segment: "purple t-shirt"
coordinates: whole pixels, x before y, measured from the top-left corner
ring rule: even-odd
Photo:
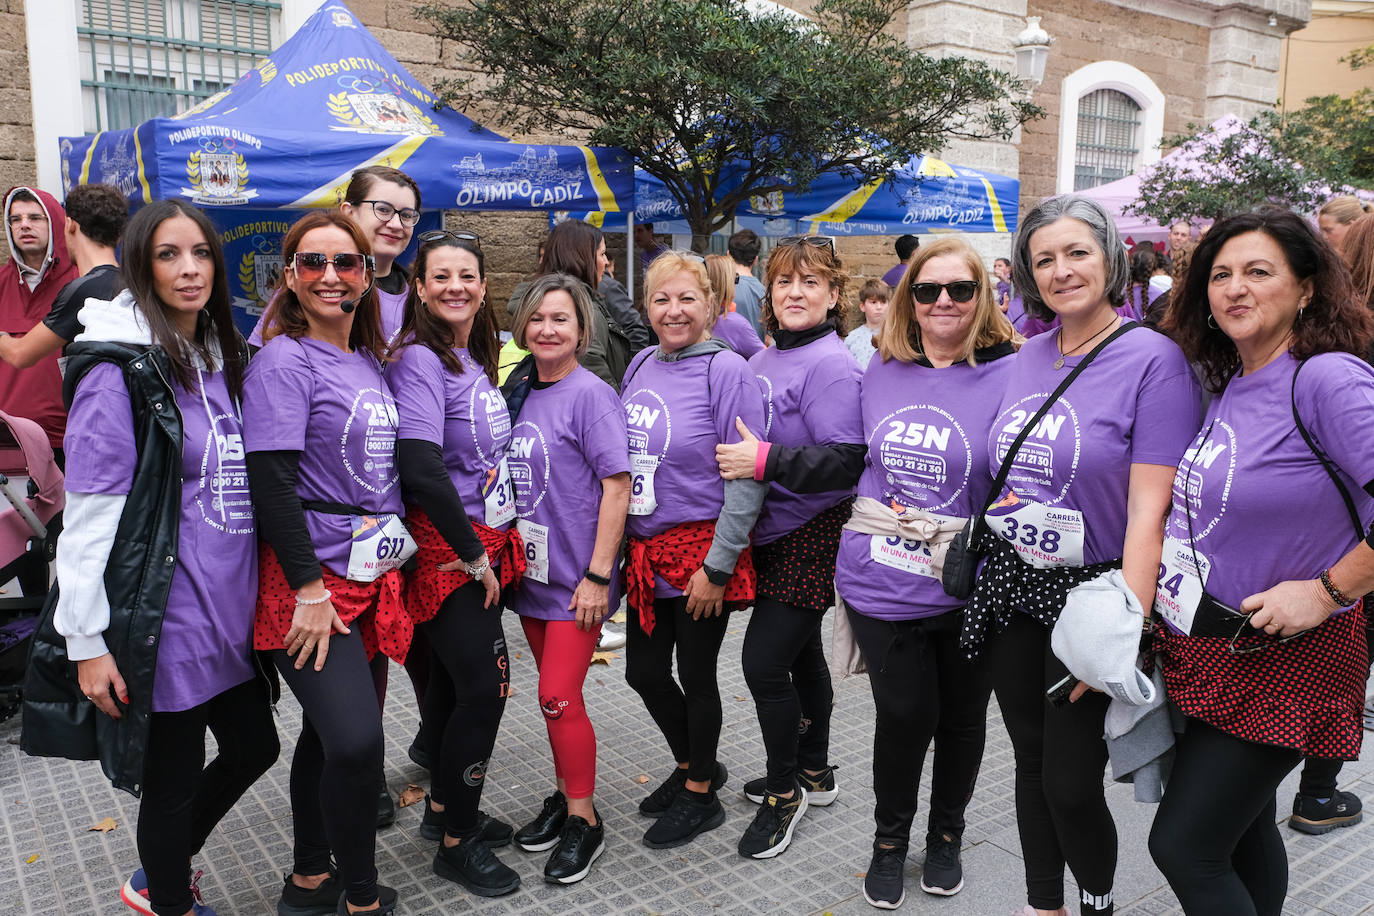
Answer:
[[[356,506],[375,514],[403,512],[395,452],[398,419],[395,401],[374,357],[363,351],[347,353],[323,341],[277,335],[250,362],[244,382],[244,433],[248,452],[283,450],[301,452],[297,492],[302,499]],[[347,575],[353,528],[348,515],[305,510],[306,523],[319,561],[335,575]]]
[[[152,704],[155,713],[188,710],[253,677],[250,649],[257,589],[256,532],[245,464],[242,427],[221,372],[203,375],[204,395],[172,384],[183,426],[180,515],[176,558],[157,655]],[[128,495],[132,484],[137,458],[131,402],[119,367],[104,362],[90,370],[77,388],[68,421],[66,487],[74,493]]]
[[[755,372],[764,401],[765,418],[763,440],[779,446],[862,444],[864,432],[860,414],[860,369],[838,335],[833,332],[801,346],[789,349],[769,348],[751,358],[748,365]],[[768,544],[791,532],[852,494],[849,489],[797,495],[774,481],[771,485],[754,529],[754,544]]]
[[[519,516],[517,525],[525,541],[528,568],[511,602],[511,608],[520,615],[549,620],[574,620],[567,606],[591,559],[595,543],[602,495],[601,480],[629,470],[623,410],[613,388],[581,366],[548,388],[532,388],[509,435],[508,460]],[[613,574],[609,600],[612,609],[619,603],[619,577]]]
[[[1166,536],[1181,542],[1188,563],[1189,519],[1185,514],[1183,490],[1185,480],[1193,512],[1191,526],[1198,558],[1207,569],[1206,590],[1222,603],[1238,608],[1243,599],[1285,580],[1313,579],[1355,546],[1357,538],[1342,496],[1296,428],[1292,414],[1292,380],[1297,361],[1287,352],[1253,374],[1234,377],[1210,406],[1202,429],[1180,462]],[[1374,369],[1354,356],[1333,353],[1315,356],[1300,370],[1296,400],[1305,428],[1336,469],[1365,526],[1374,514],[1374,503],[1362,488],[1374,478]],[[1181,582],[1169,574],[1160,585],[1161,590],[1179,589]]]
[[[440,445],[451,482],[461,498],[469,519],[499,530],[510,528],[514,496],[503,460],[510,437],[510,416],[505,400],[464,347],[454,351],[465,368],[460,376],[448,371],[439,358],[427,345],[413,344],[405,347],[385,372],[399,412],[398,439],[416,439]]]
[[[990,428],[1014,361],[1010,356],[971,367],[962,361],[941,369],[893,360],[873,359],[863,378],[861,393],[862,420],[869,447],[856,495],[919,509],[933,515],[964,519],[983,507],[991,484],[985,429]],[[887,538],[846,530],[842,534],[836,568],[836,587],[853,610],[876,619],[903,620],[929,617],[960,608],[965,603],[946,594],[939,580],[929,574],[928,556],[921,542],[894,543]]]
[[[904,277],[908,267],[907,263],[898,263],[892,267],[883,275],[882,280],[888,287],[895,290]]]
[[[1180,349],[1165,336],[1137,326],[1104,349],[1050,409],[1022,445],[1008,475],[1007,485],[1021,502],[1014,506],[994,506],[987,516],[992,531],[1041,554],[1070,558],[1063,565],[1088,565],[1122,557],[1126,520],[1126,504],[1131,463],[1175,466],[1200,426],[1200,390]],[[988,434],[993,474],[1022,427],[1085,354],[1069,357],[1060,371],[1053,368],[1059,354],[1052,334],[1029,339],[1015,358],[998,414]],[[1049,517],[1035,519],[1036,508],[1027,501],[1044,508]]]
[[[666,362],[657,358],[658,348],[652,348],[637,355],[627,370],[621,397],[627,422],[633,484],[627,530],[634,537],[649,538],[683,523],[718,519],[723,505],[724,485],[715,456],[716,444],[741,441],[734,422],[737,416],[761,439],[765,427],[762,401],[754,374],[743,358],[729,349]]]
[[[724,342],[734,351],[746,359],[765,348],[752,325],[746,318],[734,312],[726,312],[719,317],[712,329],[711,336]]]

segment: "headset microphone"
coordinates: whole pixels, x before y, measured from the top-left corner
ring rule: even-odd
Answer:
[[[340,302],[340,309],[343,314],[349,314],[353,312],[361,300],[366,297],[372,290],[375,284],[375,279],[370,279],[368,285],[362,294],[358,298],[352,299],[345,299]]]

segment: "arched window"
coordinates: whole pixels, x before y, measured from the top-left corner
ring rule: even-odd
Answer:
[[[1122,178],[1160,158],[1159,144],[1163,134],[1164,96],[1149,76],[1133,66],[1117,61],[1097,61],[1067,75],[1061,85],[1056,194],[1094,187]]]

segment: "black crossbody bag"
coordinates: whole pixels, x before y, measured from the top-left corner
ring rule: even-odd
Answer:
[[[987,510],[999,498],[1015,457],[1027,437],[1078,376],[1108,345],[1128,331],[1140,326],[1137,322],[1127,321],[1092,350],[1070,372],[1025,425],[1005,454],[983,508],[971,516],[964,528],[951,541],[945,557],[942,578],[942,585],[946,593],[961,600],[966,599],[972,594],[979,564],[988,551],[988,532],[984,517]]]

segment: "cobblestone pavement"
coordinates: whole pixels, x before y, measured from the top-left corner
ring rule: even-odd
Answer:
[[[599,737],[598,807],[608,828],[608,849],[586,881],[571,887],[549,886],[541,880],[546,853],[527,854],[510,847],[499,854],[525,881],[517,893],[491,901],[477,898],[431,873],[432,845],[418,837],[421,806],[408,807],[377,838],[381,880],[400,890],[403,913],[554,914],[873,914],[860,891],[872,837],[870,760],[873,708],[866,676],[837,683],[831,760],[839,765],[840,795],[835,804],[807,812],[788,851],[774,860],[757,861],[740,858],[734,848],[754,809],[739,793],[743,780],[763,773],[764,751],[738,661],[745,620],[734,622],[722,653],[721,682],[726,718],[720,752],[732,775],[722,797],[729,817],[722,827],[677,850],[649,851],[639,840],[649,822],[636,812],[637,801],[667,773],[670,755],[637,698],[623,681],[624,658],[591,668],[585,696]],[[17,718],[0,727],[0,912],[30,914],[116,914],[129,912],[118,899],[119,886],[138,864],[134,843],[136,800],[111,788],[96,764],[30,759],[19,752]],[[283,757],[226,818],[196,862],[206,900],[221,916],[274,913],[283,873],[291,865],[287,766],[300,712],[288,695],[278,708]],[[925,814],[919,811],[903,912],[1005,916],[1025,901],[1012,798],[1013,756],[994,701],[990,716],[988,745],[964,840],[965,890],[953,898],[934,898],[919,891],[919,845]],[[483,808],[518,825],[534,813],[551,788],[552,764],[536,695],[534,662],[517,624],[508,619],[514,690],[489,773]],[[1363,825],[1311,838],[1283,828],[1291,865],[1289,914],[1374,914],[1374,827]],[[1121,857],[1116,892],[1119,913],[1139,916],[1180,912],[1177,903],[1150,860],[1144,843],[1154,808],[1134,803],[1129,787],[1111,786],[1108,793],[1119,825]],[[394,795],[427,775],[405,757],[417,720],[408,680],[397,668],[386,712],[386,779]],[[1374,754],[1367,747],[1362,761],[1346,765],[1340,784],[1374,804]],[[1289,806],[1296,774],[1279,790],[1280,813]],[[119,825],[108,833],[88,829],[108,815]]]

